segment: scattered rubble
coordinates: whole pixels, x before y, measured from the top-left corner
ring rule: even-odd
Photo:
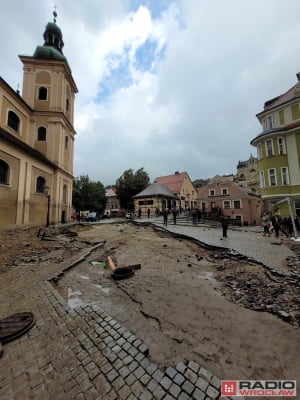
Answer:
[[[215,260],[222,260],[222,264],[216,266],[216,274],[217,280],[223,282],[222,292],[224,296],[233,302],[256,311],[263,311],[273,313],[283,320],[295,326],[300,326],[300,300],[299,296],[300,292],[300,256],[287,257],[287,265],[290,269],[290,273],[286,274],[282,273],[271,267],[261,265],[252,259],[242,255],[235,251],[228,251],[213,255]],[[240,266],[243,262],[243,267]]]
[[[36,264],[40,262],[44,262],[58,264],[64,261],[66,257],[70,257],[83,249],[97,244],[93,242],[87,242],[77,237],[77,231],[88,230],[91,228],[78,225],[70,229],[65,227],[35,228],[36,227],[18,228],[11,231],[1,231],[2,243],[0,248],[1,252],[1,256],[0,273],[6,271],[11,268],[22,265],[28,265]]]

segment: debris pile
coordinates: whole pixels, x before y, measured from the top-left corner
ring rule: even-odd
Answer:
[[[290,257],[288,261],[288,265],[293,268],[290,274],[284,274],[274,269],[259,265],[252,260],[235,252],[228,252],[215,255],[215,259],[222,259],[222,264],[217,265],[216,280],[223,282],[222,292],[225,297],[231,301],[245,307],[253,310],[273,313],[283,320],[295,326],[300,326],[300,276],[299,272],[300,264],[300,259],[295,260],[295,257]]]
[[[2,232],[2,242],[0,246],[1,258],[0,273],[16,266],[28,265],[28,266],[42,262],[60,263],[67,257],[95,243],[88,243],[77,238],[76,226],[71,230],[65,227],[37,228],[32,227],[30,228],[21,228]]]

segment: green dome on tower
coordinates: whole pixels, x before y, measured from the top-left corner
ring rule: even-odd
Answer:
[[[54,22],[48,22],[45,29],[43,36],[44,40],[44,46],[37,46],[37,47],[32,57],[39,58],[53,59],[62,60],[67,60],[64,56],[62,51],[64,44],[63,40],[63,36],[60,28],[56,24],[56,18],[57,14],[54,11]]]

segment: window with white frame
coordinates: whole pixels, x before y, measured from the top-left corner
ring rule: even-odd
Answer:
[[[226,209],[230,209],[231,207],[231,201],[229,200],[225,200],[227,201],[223,201],[223,208]]]
[[[268,124],[268,128],[271,129],[273,128],[273,116],[271,115],[270,114],[267,118]]]
[[[286,167],[282,167],[281,170],[282,185],[288,185],[289,183],[289,177],[288,168]]]
[[[215,190],[214,189],[210,189],[209,192],[209,196],[214,196],[215,194]]]
[[[272,186],[276,186],[277,184],[276,175],[276,171],[273,167],[273,169],[269,169],[268,171],[269,175],[269,185]]]
[[[265,186],[265,180],[264,171],[260,171],[259,178],[260,176],[260,188],[264,188]]]
[[[222,191],[222,195],[228,195],[228,189],[226,188],[222,188],[221,191]]]
[[[267,157],[273,156],[274,155],[273,146],[273,142],[270,138],[268,141],[267,139],[265,143],[266,147],[266,153]]]
[[[257,147],[257,155],[258,159],[261,159],[262,157],[262,151],[261,144],[258,144]]]
[[[278,151],[279,155],[283,155],[286,154],[285,143],[284,138],[280,137],[279,139],[278,137]]]

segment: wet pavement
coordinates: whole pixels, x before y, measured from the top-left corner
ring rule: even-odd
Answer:
[[[191,223],[179,223],[175,225],[171,222],[165,227],[161,218],[153,218],[150,222],[171,232],[182,234],[196,239],[203,243],[213,246],[222,247],[234,250],[242,254],[255,259],[264,265],[285,272],[283,262],[286,258],[294,255],[290,248],[284,245],[284,241],[291,240],[282,235],[277,239],[274,235],[264,237],[262,227],[229,227],[226,238],[222,238],[222,229],[219,223],[220,227],[214,227],[201,223],[194,227]],[[143,220],[136,220],[141,223],[148,221],[145,219]]]
[[[61,265],[51,265],[44,269],[42,264],[15,268],[7,271],[1,275],[0,307],[0,316],[4,317],[17,312],[31,311],[35,315],[36,322],[32,329],[19,338],[2,346],[3,355],[0,359],[0,399],[8,400],[47,399],[59,400],[78,399],[122,399],[133,400],[162,399],[166,400],[173,399],[185,400],[190,399],[218,399],[220,395],[220,377],[214,376],[202,366],[191,360],[181,362],[164,370],[151,362],[148,356],[151,351],[141,340],[108,315],[97,305],[87,305],[71,307],[53,287],[50,281],[61,273]],[[212,245],[230,248],[278,269],[282,269],[282,259],[294,253],[282,244],[272,244],[275,238],[263,238],[260,233],[243,229],[229,230],[228,237],[220,241],[221,229],[204,226],[173,225],[169,224],[167,228],[169,231],[193,237],[202,242]],[[79,259],[86,256],[85,251],[65,265],[66,270],[76,265]],[[159,219],[145,220],[138,223],[149,222],[161,227],[163,222]]]

